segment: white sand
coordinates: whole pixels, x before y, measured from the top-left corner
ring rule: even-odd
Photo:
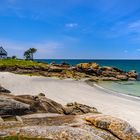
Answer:
[[[105,114],[107,114],[123,119],[127,121],[133,126],[140,131],[140,101],[136,101],[117,96],[107,93],[95,87],[92,87],[81,81],[66,80],[52,79],[53,78],[38,77],[34,76],[34,77],[19,75],[14,74],[6,72],[0,72],[0,84],[4,87],[8,89],[13,93],[18,95],[23,94],[27,94],[36,95],[41,92],[46,94],[46,98],[47,97],[56,101],[62,104],[65,104],[69,102],[74,102],[74,101],[96,107],[99,111]]]

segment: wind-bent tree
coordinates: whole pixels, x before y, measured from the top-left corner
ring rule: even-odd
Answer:
[[[29,49],[31,61],[32,60],[34,59],[34,55],[33,57],[34,53],[36,53],[37,49],[35,48],[31,48]]]
[[[24,56],[26,60],[30,60],[30,54],[28,50],[24,52]]]
[[[33,56],[35,52],[36,54],[37,49],[35,48],[29,48],[28,50],[24,52],[24,56],[26,60],[33,60]]]

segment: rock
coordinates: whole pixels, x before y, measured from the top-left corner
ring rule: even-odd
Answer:
[[[79,63],[81,64],[77,64],[76,67],[78,69],[85,70],[83,69],[87,69],[92,65],[89,63]]]
[[[114,71],[122,73],[124,73],[124,71],[118,68],[114,67],[112,67]]]
[[[10,91],[6,89],[1,86],[0,87],[0,93],[12,93]]]
[[[23,123],[11,121],[13,122],[0,122],[0,133],[2,134],[3,138],[10,138],[14,137],[17,139],[32,138],[36,139],[39,138],[44,139],[71,140],[79,140],[77,139],[86,140],[135,140],[139,140],[139,133],[132,127],[126,122],[123,121],[119,119],[101,114],[99,115],[95,114],[77,115],[66,115],[54,114],[50,114],[44,113],[46,114],[33,114],[29,115],[21,116],[22,122]],[[73,104],[69,104],[70,106]]]
[[[120,119],[105,115],[101,114],[99,115],[94,115],[90,117],[86,117],[87,122],[88,121],[95,126],[102,129],[107,130],[113,134],[113,135],[117,136],[117,138],[124,140],[139,140],[140,138],[140,133],[137,132],[136,129],[135,129],[131,126],[127,122]]]
[[[45,94],[43,93],[39,93],[38,96],[45,96]]]
[[[115,76],[119,75],[121,74],[118,72],[110,71],[106,70],[108,71],[102,71],[102,74],[101,75],[105,77],[117,77]]]
[[[4,121],[0,116],[0,122],[4,122]]]
[[[58,73],[63,71],[65,69],[60,67],[55,66],[51,66],[50,68],[49,66],[48,72],[58,72]]]
[[[70,64],[65,62],[61,62],[60,66],[69,67],[70,67]]]
[[[116,78],[121,80],[124,81],[128,80],[128,77],[125,75],[117,75]]]
[[[132,81],[136,81],[136,79],[134,78],[130,78],[127,80]]]
[[[5,115],[21,115],[26,114],[30,112],[30,107],[29,105],[15,100],[11,98],[1,97],[0,98],[0,113],[1,117],[3,115],[7,116]]]
[[[48,112],[53,113],[64,114],[63,106],[60,104],[54,101],[49,99],[44,96],[39,96],[41,95],[37,96],[23,95],[19,95],[21,96],[15,96],[13,97],[14,99],[23,103],[27,103],[26,104],[30,105],[31,110],[34,112],[39,112],[50,113]]]
[[[92,63],[91,66],[92,69],[98,69],[99,67],[100,66],[96,63]]]
[[[108,66],[104,66],[100,68],[102,71],[112,71],[113,69],[113,68]]]
[[[54,113],[61,114],[78,115],[88,113],[96,113],[98,112],[96,108],[87,106],[82,104],[76,103],[71,103],[71,107],[70,105],[63,106],[60,104],[50,99],[45,97],[44,94],[40,94],[37,96],[25,95],[21,95],[17,96],[11,95],[0,94],[0,115],[21,115],[33,113]]]
[[[136,79],[137,78],[137,74],[135,70],[131,70],[130,72],[129,70],[127,74],[129,78],[135,78]]]
[[[98,113],[98,112],[96,108],[81,104],[74,102],[76,103],[68,103],[64,109],[65,110],[65,114],[70,115],[68,114],[73,115],[80,115],[88,113]]]
[[[79,63],[81,64],[77,64],[76,67],[79,71],[80,68],[81,70],[92,69],[98,69],[99,67],[99,65],[95,63]]]
[[[117,81],[120,80],[114,77],[101,77],[100,80],[107,81]]]

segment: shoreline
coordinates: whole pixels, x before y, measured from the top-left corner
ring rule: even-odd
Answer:
[[[93,86],[99,90],[100,90],[109,94],[110,94],[120,97],[131,100],[136,101],[140,101],[140,97],[138,96],[133,95],[125,93],[114,91],[110,89],[105,88],[101,86],[96,82],[85,81],[89,86],[93,87]]]
[[[18,95],[38,95],[39,93],[43,93],[47,96],[46,97],[51,99],[64,105],[71,102],[76,102],[91,106],[97,108],[98,111],[103,113],[104,114],[113,116],[127,121],[139,131],[140,131],[140,123],[139,119],[140,113],[140,102],[137,100],[131,100],[120,96],[116,96],[94,86],[93,87],[89,86],[86,82],[82,81],[76,81],[71,79],[61,80],[57,78],[48,78],[39,76],[28,76],[15,74],[7,72],[0,72],[0,84],[5,88],[11,91],[11,94]]]

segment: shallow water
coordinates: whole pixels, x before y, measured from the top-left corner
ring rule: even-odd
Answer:
[[[110,81],[104,81],[102,82],[98,82],[98,85],[104,88],[117,92],[131,95],[140,97],[140,81],[120,81],[116,82]]]

